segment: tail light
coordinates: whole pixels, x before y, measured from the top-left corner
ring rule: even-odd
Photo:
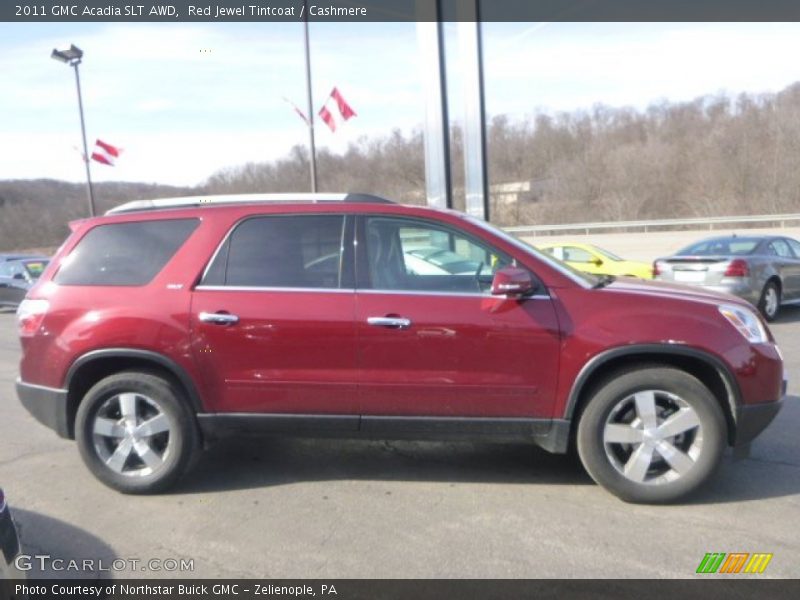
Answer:
[[[749,274],[749,269],[748,265],[746,261],[741,259],[734,259],[728,266],[724,274],[725,277],[747,277]]]
[[[24,299],[17,309],[17,317],[18,335],[21,337],[30,337],[36,334],[49,308],[49,301],[38,299]]]

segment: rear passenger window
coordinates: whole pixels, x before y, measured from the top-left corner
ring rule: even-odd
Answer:
[[[146,221],[100,225],[89,231],[63,261],[54,279],[55,283],[62,285],[103,286],[138,286],[147,284],[156,276],[199,224],[198,219],[177,219],[173,220]]]
[[[791,251],[788,244],[783,240],[773,240],[769,245],[770,251],[776,255],[780,257],[786,258],[791,257]]]
[[[344,223],[344,217],[340,215],[301,215],[297,216],[272,216],[251,218],[241,223],[235,228],[210,265],[202,283],[204,285],[256,287],[303,288],[340,288],[341,281]]]
[[[796,258],[800,258],[800,243],[793,239],[789,239],[785,240],[787,241],[793,251],[794,255]]]

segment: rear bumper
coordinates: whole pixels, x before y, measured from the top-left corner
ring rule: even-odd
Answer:
[[[743,299],[754,305],[758,304],[760,294],[760,290],[756,289],[750,284],[749,280],[734,280],[733,282],[717,285],[702,285],[703,288],[714,292],[731,294]]]
[[[41,423],[54,430],[61,438],[71,438],[68,421],[67,400],[67,390],[52,388],[26,383],[17,378],[16,386],[17,394],[24,407]]]

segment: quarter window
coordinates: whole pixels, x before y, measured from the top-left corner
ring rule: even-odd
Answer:
[[[198,219],[174,219],[170,220],[154,220],[100,225],[90,230],[63,261],[53,281],[60,285],[101,286],[138,286],[147,284],[156,276],[199,224]]]
[[[203,281],[203,285],[213,285],[253,287],[306,288],[341,288],[344,224],[344,217],[340,215],[301,215],[297,216],[270,216],[250,218],[237,225],[210,265]]]

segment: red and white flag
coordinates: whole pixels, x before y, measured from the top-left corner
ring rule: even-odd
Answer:
[[[319,115],[334,133],[337,127],[337,120],[345,121],[357,115],[350,105],[346,101],[335,86],[319,113]],[[334,112],[338,112],[338,117],[334,116]]]
[[[95,147],[91,155],[91,159],[113,167],[117,159],[122,151],[122,149],[111,145],[97,138]]]

